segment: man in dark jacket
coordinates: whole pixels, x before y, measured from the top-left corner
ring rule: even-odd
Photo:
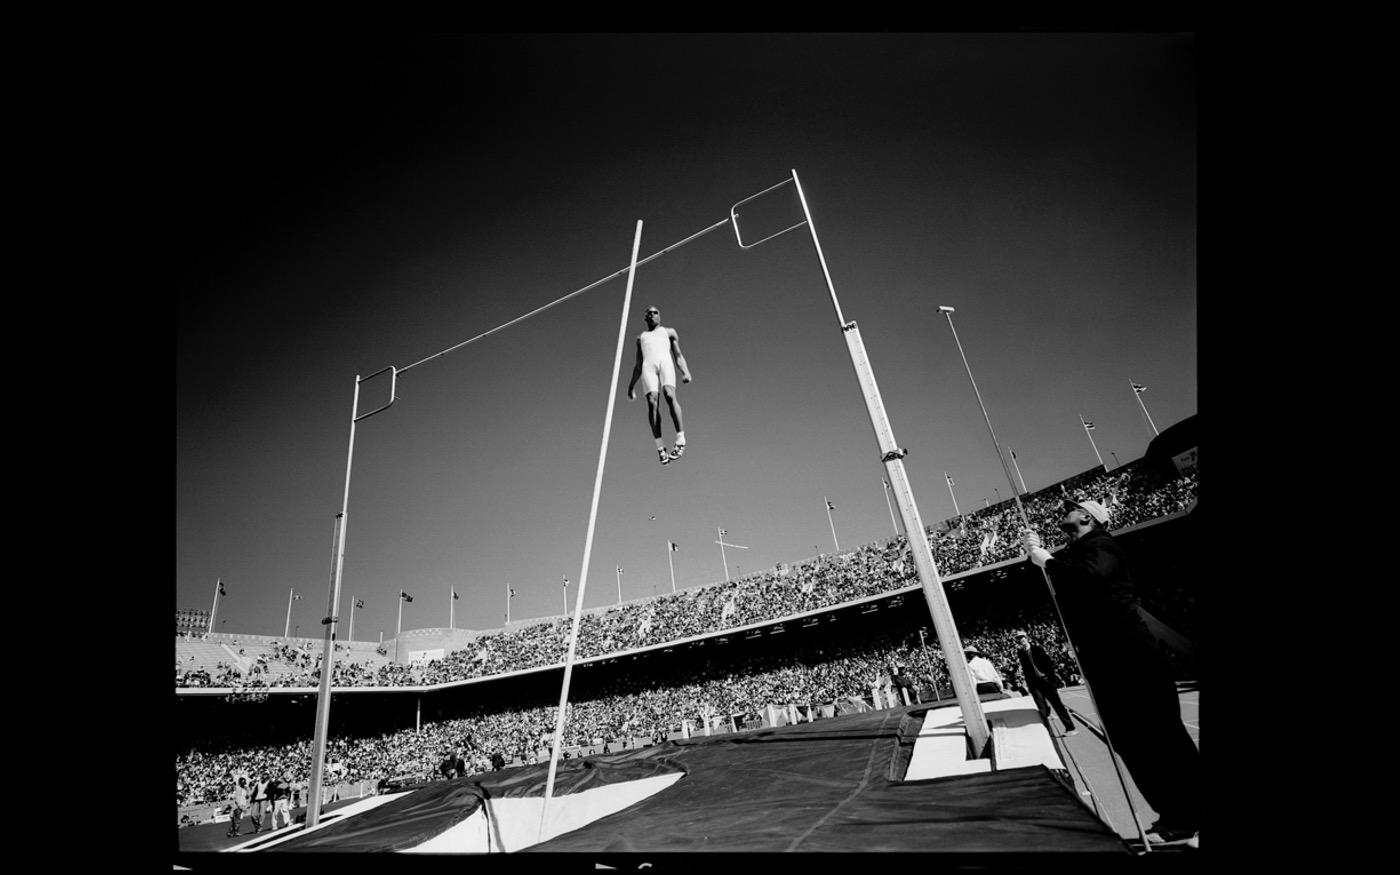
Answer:
[[[462,749],[460,746],[453,749],[439,767],[439,771],[444,777],[451,779],[465,776],[467,770],[466,763],[462,755]]]
[[[1069,712],[1058,695],[1059,680],[1055,671],[1053,662],[1043,647],[1031,641],[1025,630],[1015,630],[1012,635],[1018,642],[1018,664],[1023,684],[1035,702],[1040,714],[1048,719],[1052,707],[1062,722],[1067,736],[1075,735],[1077,731]]]
[[[1107,530],[1108,511],[1097,501],[1065,501],[1059,528],[1069,536],[1070,544],[1055,557],[1042,547],[1038,535],[1027,530],[1022,541],[1033,563],[1045,569],[1053,585],[1059,606],[1105,730],[1146,800],[1159,816],[1149,835],[1165,841],[1192,837],[1199,831],[1199,752],[1181,721],[1179,700],[1169,665],[1140,614],[1126,555]]]

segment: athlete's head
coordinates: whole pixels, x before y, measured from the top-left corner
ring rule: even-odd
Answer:
[[[645,312],[644,318],[649,328],[655,328],[659,323],[660,310],[656,307],[651,305]]]

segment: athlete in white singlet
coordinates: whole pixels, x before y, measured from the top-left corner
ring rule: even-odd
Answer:
[[[686,444],[681,408],[675,396],[675,377],[678,369],[683,383],[689,383],[692,378],[680,349],[677,332],[659,324],[659,308],[649,307],[644,316],[647,328],[637,337],[637,358],[627,393],[629,401],[635,399],[635,386],[639,378],[643,380],[644,391],[648,404],[648,419],[657,448],[660,462],[664,465],[680,457],[684,452]],[[665,397],[676,432],[675,446],[668,454],[662,436],[662,422],[658,395]]]

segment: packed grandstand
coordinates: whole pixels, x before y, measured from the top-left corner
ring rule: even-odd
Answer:
[[[951,684],[922,600],[912,559],[903,536],[680,592],[586,612],[575,659],[592,660],[597,670],[576,680],[565,728],[566,754],[604,753],[698,732],[723,732],[898,704],[895,674],[910,678],[916,699],[950,697]],[[395,661],[375,642],[338,642],[332,686],[339,690],[380,691],[399,698],[443,691],[456,697],[426,722],[409,718],[390,728],[371,722],[333,724],[328,753],[329,774],[338,787],[374,788],[386,781],[432,781],[446,752],[462,745],[470,774],[548,758],[570,618],[554,617],[475,634],[469,644],[434,660]],[[276,699],[314,700],[321,642],[222,634],[176,638],[176,700],[227,702],[212,720],[227,731],[188,730],[177,740],[177,801],[185,824],[216,815],[238,775],[289,774],[303,788],[310,774],[310,723],[301,718],[280,737],[240,729],[282,719],[281,712],[258,714]],[[977,597],[1001,579],[1030,567],[1019,550],[1020,513],[1010,500],[927,527],[940,576],[955,596],[954,611],[961,639],[989,656],[1013,689],[1018,682],[1011,629],[1024,628],[1055,657],[1064,683],[1080,681],[1050,603],[1037,576],[1015,596]],[[1094,498],[1112,509],[1111,530],[1124,533],[1188,514],[1196,502],[1197,472],[1165,477],[1137,462],[1110,471],[1096,468],[1021,498],[1026,514],[1052,551],[1064,543],[1055,526],[1060,500]],[[1195,596],[1190,587],[1157,586],[1153,607],[1190,635]],[[666,656],[686,645],[684,667]],[[886,611],[879,619],[862,620],[879,606]]]

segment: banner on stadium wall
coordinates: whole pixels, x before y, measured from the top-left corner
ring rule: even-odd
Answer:
[[[1179,474],[1186,474],[1197,470],[1197,448],[1194,447],[1171,458]]]

